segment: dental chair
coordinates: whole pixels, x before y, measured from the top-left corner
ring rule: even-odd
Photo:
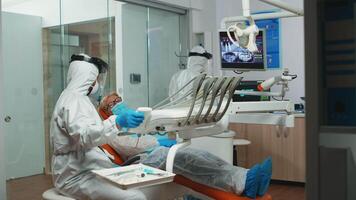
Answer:
[[[177,130],[178,129],[185,130],[187,126],[195,127],[199,127],[199,121],[202,121],[202,124],[216,124],[223,116],[226,111],[236,87],[241,79],[237,78],[206,78],[203,74],[194,81],[193,93],[194,99],[192,103],[181,98],[181,101],[177,103],[170,103],[170,106],[165,105],[156,107],[152,114],[149,125],[145,127],[148,131],[154,128],[154,127],[161,129],[161,131]],[[238,195],[195,182],[181,175],[176,175],[174,179],[174,183],[167,184],[166,186],[158,185],[154,187],[169,187],[174,188],[169,191],[181,191],[177,187],[182,187],[189,191],[188,194],[202,194],[203,199],[230,200],[249,200],[249,198],[243,197]],[[200,137],[206,134],[214,134],[214,129],[209,128],[208,130],[198,131],[189,131],[180,135],[184,140],[188,140],[192,137]],[[101,146],[115,158],[113,160],[121,161],[114,163],[121,165],[123,160],[117,152],[113,148],[108,145]],[[257,200],[272,200],[272,197],[268,193],[262,197],[258,197]],[[99,113],[103,119],[109,118],[108,117],[103,110],[99,110]],[[166,168],[167,171],[172,170],[173,166],[168,167],[168,164]],[[215,85],[213,84],[221,86],[219,88],[213,87]],[[187,109],[183,109],[184,105],[188,105]],[[223,98],[227,93],[228,99]],[[217,103],[217,107],[211,102]],[[214,101],[215,97],[218,101]],[[217,130],[221,126],[217,126]],[[161,189],[161,192],[166,190]],[[189,128],[190,130],[195,128]]]

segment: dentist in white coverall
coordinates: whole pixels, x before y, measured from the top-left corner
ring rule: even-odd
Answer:
[[[92,58],[86,55],[73,55],[68,71],[67,86],[60,96],[56,104],[51,121],[51,127],[50,131],[53,150],[52,164],[53,182],[57,190],[64,195],[77,199],[123,200],[145,200],[146,198],[142,192],[137,190],[122,190],[96,177],[90,170],[93,170],[113,167],[113,164],[103,151],[98,148],[98,146],[106,143],[118,134],[120,127],[137,127],[143,120],[143,114],[128,109],[119,115],[114,115],[103,122],[96,109],[90,100],[89,96],[96,98],[103,88],[100,77],[107,70],[107,64],[99,58]]]

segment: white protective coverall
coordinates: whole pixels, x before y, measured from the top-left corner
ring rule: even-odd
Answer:
[[[141,154],[154,149],[154,148],[159,146],[159,143],[156,138],[150,135],[144,135],[139,137],[129,136],[121,136],[117,137],[109,143],[111,147],[113,147],[123,160],[127,160],[134,156]]]
[[[142,192],[137,190],[122,190],[96,177],[90,171],[94,169],[101,169],[114,167],[112,163],[106,155],[97,146],[107,143],[111,138],[115,137],[118,132],[115,121],[116,117],[115,114],[103,122],[97,111],[87,95],[89,88],[97,78],[98,74],[98,70],[95,65],[84,61],[72,61],[69,67],[67,82],[67,86],[60,96],[56,104],[51,121],[51,126],[50,131],[53,150],[52,164],[53,180],[54,185],[61,193],[76,199],[125,200],[144,200],[146,198]]]
[[[180,71],[173,75],[170,82],[169,89],[169,96],[171,96],[176,93],[179,89],[183,88],[187,83],[197,76],[203,73],[207,73],[209,60],[207,58],[199,56],[190,56],[188,59],[187,65],[187,69],[183,70]],[[207,51],[201,46],[196,46],[189,52],[200,53],[202,54]],[[188,87],[179,92],[179,94],[175,96],[172,100],[176,99],[180,97],[186,93],[190,88],[191,87]]]

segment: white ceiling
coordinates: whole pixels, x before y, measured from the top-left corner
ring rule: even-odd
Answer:
[[[4,8],[13,6],[23,3],[27,1],[32,1],[30,0],[1,0],[2,6]]]

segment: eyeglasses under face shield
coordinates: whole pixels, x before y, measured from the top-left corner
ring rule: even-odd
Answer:
[[[106,80],[108,68],[108,64],[106,62],[99,58],[95,57],[87,57],[83,55],[77,55],[73,54],[71,57],[71,61],[69,62],[78,61],[84,61],[92,64],[96,66],[99,72],[99,74],[97,79],[98,85],[99,83],[100,94],[99,94],[101,98],[103,96],[104,88]]]

